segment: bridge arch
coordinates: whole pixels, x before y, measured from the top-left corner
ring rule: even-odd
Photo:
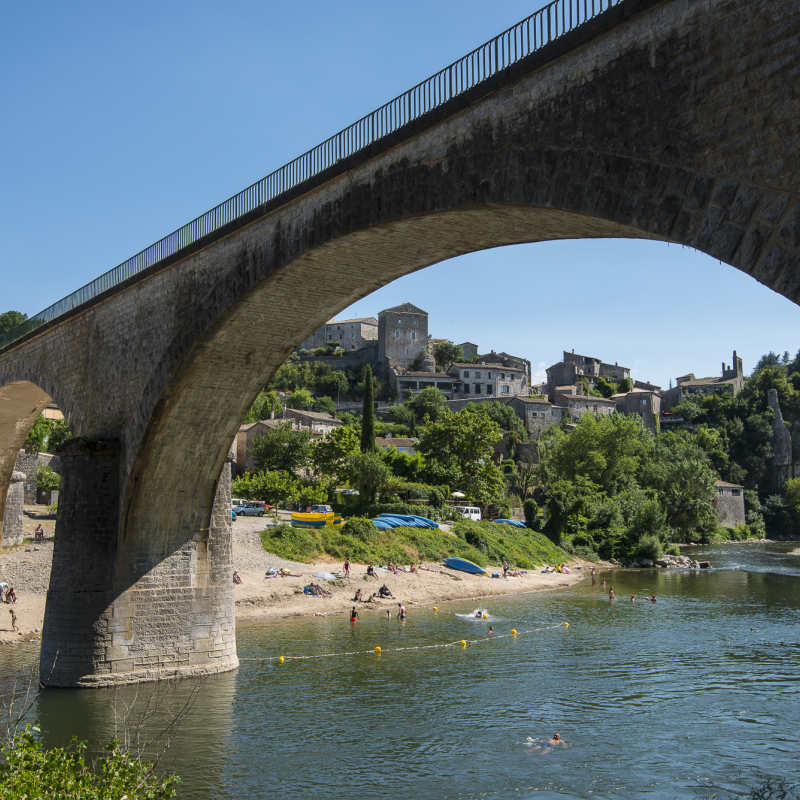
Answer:
[[[3,363],[0,367],[0,446],[0,544],[3,544],[6,525],[5,513],[7,494],[17,458],[33,425],[49,403],[55,401],[62,410],[68,423],[77,416],[75,406],[68,394],[59,384],[57,377],[39,365],[22,359]]]

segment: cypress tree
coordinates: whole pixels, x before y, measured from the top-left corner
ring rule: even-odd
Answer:
[[[371,367],[367,365],[364,370],[364,382],[365,388],[363,402],[361,439],[360,448],[362,452],[373,452],[375,449],[375,419],[373,393],[373,385]]]

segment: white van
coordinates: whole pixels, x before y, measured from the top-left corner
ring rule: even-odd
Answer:
[[[477,521],[481,521],[481,517],[482,517],[480,508],[463,506],[454,506],[453,510],[460,515],[462,519],[469,519]]]

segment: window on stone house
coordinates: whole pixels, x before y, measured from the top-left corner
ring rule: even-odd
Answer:
[[[469,384],[464,384],[463,387],[463,391],[465,394],[469,394]]]
[[[507,385],[503,385],[501,391],[504,394],[508,394],[510,391],[509,386]]]
[[[474,394],[476,395],[480,395],[481,391],[480,384],[475,384],[474,387]]]
[[[356,345],[355,344],[351,344],[351,349],[354,350],[356,349]]]
[[[408,352],[408,348],[405,348],[405,355],[408,355],[409,351]]]
[[[480,371],[476,371],[474,377],[480,379],[481,377],[481,373]]]
[[[540,412],[539,414],[539,418],[544,419],[545,417],[545,412]]]
[[[595,404],[593,406],[593,411],[594,413],[598,413],[598,406],[599,405]]]
[[[647,404],[647,400],[646,399],[642,399],[641,398],[640,405],[644,405],[643,406]]]
[[[398,330],[395,330],[394,333],[394,338],[399,338],[400,334]]]
[[[486,390],[485,394],[488,395],[492,395],[493,393],[493,388],[491,384],[487,384],[486,386]]]
[[[333,339],[333,335],[331,334],[330,333],[328,337],[329,341],[332,341]]]
[[[741,492],[739,489],[732,489],[731,492],[732,496],[736,496],[736,497],[740,496]]]
[[[505,380],[505,373],[501,372],[499,375],[499,376],[501,380]]]
[[[418,324],[416,319],[415,321],[414,319],[413,324],[413,325],[417,325]]]
[[[416,332],[412,331],[411,335],[411,339],[414,340],[415,340],[416,336]]]
[[[402,324],[402,320],[400,319],[398,319],[397,324],[400,325]]]
[[[465,370],[463,373],[462,377],[465,378],[469,378],[470,376],[470,374],[468,370]]]

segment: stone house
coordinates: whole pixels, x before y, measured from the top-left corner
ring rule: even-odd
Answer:
[[[515,368],[524,370],[524,383],[526,387],[530,386],[532,373],[531,362],[527,359],[520,357],[511,355],[505,352],[496,352],[492,350],[490,353],[477,356],[477,363],[498,363],[509,368]]]
[[[590,413],[604,415],[608,415],[616,412],[616,401],[612,399],[607,399],[602,397],[588,396],[576,394],[565,394],[561,393],[556,396],[556,405],[566,407],[566,415],[570,421],[574,423],[579,421],[585,414]]]
[[[525,368],[505,365],[501,362],[490,362],[484,361],[472,364],[466,363],[452,363],[450,370],[453,382],[453,399],[459,399],[469,397],[491,396],[501,399],[519,396],[528,396],[529,386],[526,380]]]
[[[320,438],[332,428],[328,428],[324,431],[319,428],[314,429],[308,425],[304,425],[292,418],[264,420],[240,426],[233,445],[233,465],[235,475],[240,475],[256,469],[252,454],[252,445],[257,438],[267,435],[284,425],[288,423],[294,432],[311,431],[313,438]],[[292,410],[287,408],[287,412]]]
[[[742,361],[734,349],[732,366],[727,366],[723,361],[722,365],[721,376],[717,377],[697,378],[691,373],[677,378],[675,387],[662,392],[662,407],[664,411],[670,411],[673,406],[681,402],[688,397],[702,398],[703,396],[717,394],[731,394],[735,396],[742,388],[744,384],[744,377]]]
[[[602,377],[609,381],[618,382],[624,379],[630,379],[630,369],[616,364],[612,365],[596,358],[575,354],[574,350],[570,353],[563,351],[563,360],[547,368],[547,382],[549,398],[554,401],[560,387],[575,385],[584,378],[589,388],[594,388],[598,379]]]
[[[287,407],[284,411],[284,420],[291,420],[298,423],[302,426],[311,430],[313,434],[323,435],[328,433],[335,428],[343,424],[343,422],[324,412],[318,412],[303,410],[292,409]]]
[[[715,485],[717,494],[712,503],[717,513],[721,526],[732,527],[745,524],[744,486],[717,480]]]
[[[415,455],[416,451],[413,438],[401,437],[395,437],[390,434],[385,437],[376,437],[375,441],[377,446],[384,450],[394,447],[399,452],[407,453],[411,455]]]
[[[406,303],[378,312],[378,360],[382,364],[387,362],[393,366],[408,367],[428,348],[428,313],[410,303]]]
[[[457,346],[461,347],[463,354],[465,358],[478,358],[478,345],[470,342],[464,342]]]
[[[508,404],[522,420],[531,438],[538,439],[545,430],[555,424],[559,424],[562,418],[567,414],[568,410],[566,406],[552,404],[544,397],[515,397]]]
[[[324,325],[299,345],[298,349],[313,349],[326,346],[330,342],[339,342],[345,350],[350,351],[360,350],[378,339],[378,320],[373,317],[342,320],[331,319]]]
[[[415,395],[426,388],[437,388],[444,394],[447,399],[451,399],[453,391],[453,376],[448,373],[437,372],[434,358],[426,346],[420,362],[418,370],[412,371],[402,367],[388,366],[390,384],[401,394],[407,390],[411,390]]]
[[[658,421],[661,410],[661,395],[656,391],[650,391],[642,389],[634,389],[630,392],[615,395],[611,397],[616,403],[616,410],[623,414],[636,414],[640,416],[646,428],[654,434],[658,432]]]

